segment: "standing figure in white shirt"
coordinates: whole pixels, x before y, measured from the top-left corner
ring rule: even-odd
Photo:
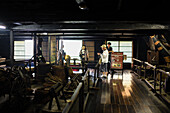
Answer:
[[[108,51],[105,44],[104,43],[101,47],[103,51],[102,55],[101,53],[96,53],[101,56],[102,61],[101,66],[101,70],[103,73],[103,77],[106,77],[107,79],[108,70],[108,66],[107,68],[108,64],[108,60],[109,56]]]

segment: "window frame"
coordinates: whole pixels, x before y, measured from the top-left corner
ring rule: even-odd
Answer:
[[[30,59],[33,55],[34,48],[34,44],[33,40],[24,40],[20,41],[16,40],[15,42],[14,40],[14,59],[17,60],[26,60]],[[26,42],[28,41],[32,41],[32,45],[31,43],[32,47],[32,54],[28,55],[30,54],[26,54]],[[19,52],[23,52],[24,53],[19,53]],[[19,42],[22,44],[17,43]],[[20,48],[17,48],[18,47]]]
[[[124,59],[123,63],[132,63],[133,53],[133,41],[106,41],[108,42],[106,43],[111,42],[112,45],[112,42],[117,42],[118,44],[118,46],[113,46],[111,45],[112,48],[118,47],[117,48],[116,50],[118,50],[118,51],[114,51],[114,49],[112,49],[114,52],[119,52],[128,53],[128,52],[132,54],[129,58],[129,56],[127,56],[127,59],[131,58],[131,62],[126,62]],[[121,49],[121,47],[131,47],[131,51],[120,51]],[[131,42],[131,46],[121,46],[121,42]]]

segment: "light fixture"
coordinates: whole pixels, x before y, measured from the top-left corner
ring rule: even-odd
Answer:
[[[78,4],[80,9],[83,10],[88,10],[88,8],[85,2],[85,0],[76,0],[77,4]]]
[[[80,5],[79,3],[79,8],[82,10],[88,10],[88,7],[87,6],[83,1]]]
[[[0,25],[0,29],[6,29],[6,26],[2,25]]]
[[[22,24],[23,23],[15,22],[13,24],[21,26]]]
[[[45,33],[41,33],[44,35],[48,35],[48,33],[44,32]]]

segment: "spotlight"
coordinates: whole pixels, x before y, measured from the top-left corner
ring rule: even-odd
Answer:
[[[82,10],[88,10],[88,8],[84,2],[83,2],[79,4],[79,8]]]
[[[6,29],[6,26],[2,25],[0,25],[0,29]]]
[[[83,10],[88,10],[88,8],[84,0],[76,0],[77,4],[78,4],[80,9]]]

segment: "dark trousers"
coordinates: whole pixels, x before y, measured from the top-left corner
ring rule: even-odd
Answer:
[[[109,60],[108,64],[107,68],[108,66],[108,73],[111,68],[111,62]]]
[[[84,67],[85,63],[85,59],[82,58],[81,65],[82,63],[82,67]]]

